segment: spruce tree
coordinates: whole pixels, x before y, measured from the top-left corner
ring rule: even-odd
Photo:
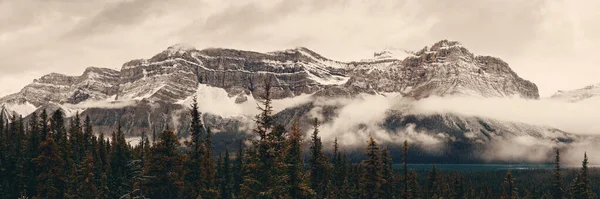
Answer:
[[[310,175],[311,187],[316,193],[318,198],[324,198],[327,192],[328,180],[328,159],[324,154],[321,139],[318,135],[319,131],[318,127],[320,123],[316,117],[313,121],[313,126],[314,130],[311,137],[312,143],[310,149],[310,153],[311,157],[309,161],[310,165]]]
[[[84,152],[85,142],[84,144],[81,122],[79,117],[79,113],[76,113],[75,117],[71,121],[71,126],[69,130],[70,134],[69,133],[69,138],[71,149],[72,157],[74,161],[76,164],[80,162],[85,155]]]
[[[381,172],[383,167],[382,161],[380,155],[380,150],[379,146],[371,136],[367,145],[365,153],[366,159],[367,160],[363,160],[361,164],[364,168],[364,174],[362,178],[362,184],[361,188],[362,192],[362,198],[370,199],[381,198],[383,195],[383,191],[381,186],[383,181],[383,177]]]
[[[408,181],[407,179],[408,184],[408,188],[407,192],[408,198],[420,198],[420,188],[419,184],[417,180],[418,176],[416,172],[413,170],[411,170],[408,175]],[[462,194],[457,196],[460,196],[456,198],[463,198],[461,197],[465,194]]]
[[[78,181],[77,194],[78,198],[95,198],[98,192],[95,182],[94,171],[95,164],[94,159],[89,151],[84,158],[81,168],[78,172]]]
[[[120,121],[117,128],[117,132],[112,134],[112,144],[110,150],[110,162],[109,189],[111,192],[110,198],[120,197],[124,194],[129,193],[131,186],[131,179],[129,178],[130,170],[128,166],[130,162],[131,158],[131,153],[129,150],[128,144],[126,143],[123,131],[122,132]]]
[[[39,173],[37,177],[38,186],[37,189],[37,196],[41,198],[61,198],[65,197],[64,192],[66,188],[67,184],[66,174],[64,170],[65,162],[62,158],[59,149],[58,145],[54,142],[54,138],[48,134],[45,141],[40,144],[40,150],[41,152],[39,156],[33,160]]]
[[[381,151],[382,167],[382,171],[381,171],[383,178],[382,184],[381,188],[383,192],[382,198],[387,199],[392,199],[393,197],[393,190],[395,189],[393,180],[394,176],[392,165],[393,163],[390,153],[387,147],[383,147]]]
[[[244,168],[244,179],[242,184],[240,197],[245,198],[268,198],[279,197],[286,192],[284,184],[285,180],[283,173],[284,167],[283,144],[285,129],[280,125],[275,125],[272,114],[273,110],[270,94],[271,90],[271,76],[265,81],[265,91],[262,97],[262,107],[258,106],[260,113],[255,117],[257,126],[253,129],[253,133],[258,136],[258,140],[252,140],[252,145],[246,149]]]
[[[553,198],[558,199],[562,199],[564,196],[564,192],[562,186],[561,172],[560,163],[560,153],[558,149],[556,151],[555,162],[555,166],[553,175],[552,186],[552,194]]]
[[[220,194],[220,198],[225,199],[231,199],[234,197],[233,192],[233,172],[231,167],[230,156],[228,148],[226,148],[225,154],[223,158],[222,157],[222,162],[219,170],[220,176],[220,184],[219,188]]]
[[[408,184],[408,168],[407,164],[408,152],[408,142],[406,139],[403,144],[403,152],[402,150],[403,156],[403,162],[402,160],[403,172],[402,170],[403,176],[402,176],[404,188],[402,194],[402,198],[407,199],[409,198],[409,194],[408,193],[409,189]]]
[[[233,175],[234,179],[234,184],[233,188],[234,196],[237,196],[236,197],[240,195],[240,189],[243,182],[244,176],[244,145],[242,140],[241,139],[238,143],[238,151],[236,155],[235,162],[233,169],[234,173]]]
[[[508,199],[511,199],[518,198],[518,190],[516,186],[515,185],[515,179],[513,178],[511,173],[509,169],[504,179],[504,193]]]
[[[341,199],[342,198],[347,198],[349,197],[347,193],[348,192],[347,187],[348,180],[347,179],[347,164],[341,152],[340,153],[337,137],[334,141],[334,150],[333,154],[334,154],[333,160],[332,187],[331,191],[335,193],[335,198]]]
[[[438,175],[437,170],[435,165],[433,165],[431,170],[428,175],[426,187],[426,193],[425,198],[432,198],[438,191]]]
[[[592,191],[591,186],[591,182],[589,178],[588,169],[588,162],[587,153],[584,153],[584,159],[582,162],[582,167],[579,173],[571,186],[571,194],[573,198],[591,199],[596,198],[595,193]]]
[[[145,166],[145,175],[151,177],[151,179],[146,181],[144,186],[147,190],[147,196],[151,198],[162,198],[166,199],[179,198],[181,197],[181,190],[183,186],[182,170],[183,166],[183,158],[176,150],[180,144],[174,132],[166,130],[160,134],[160,141],[156,143],[156,145],[151,147],[151,152],[148,163]]]
[[[39,123],[37,114],[35,112],[30,115],[29,126],[27,149],[26,158],[26,163],[25,168],[27,181],[26,184],[26,190],[27,196],[32,197],[36,195],[37,183],[36,179],[38,175],[36,171],[35,164],[33,161],[39,154],[39,149],[41,141],[40,123]]]
[[[186,197],[193,198],[200,196],[202,190],[206,189],[205,185],[206,177],[207,176],[203,176],[202,158],[205,156],[204,145],[205,145],[203,136],[204,128],[201,121],[201,114],[198,109],[198,103],[196,97],[194,97],[190,110],[191,122],[190,129],[191,141],[186,143],[190,150],[187,159],[185,163],[186,170],[185,181],[185,185],[184,189],[186,194]]]
[[[204,177],[203,184],[204,189],[201,192],[202,197],[210,199],[219,197],[219,192],[215,182],[215,178],[216,170],[215,162],[213,158],[211,136],[213,135],[209,127],[206,131],[206,136],[203,147],[204,154],[200,160],[201,166],[202,176]]]
[[[94,136],[92,123],[90,118],[89,115],[86,115],[83,126],[83,136],[84,148],[83,146],[84,151],[90,151],[95,150],[95,146],[93,144],[94,141],[91,140],[96,138]]]
[[[295,199],[299,199],[308,198],[312,192],[307,184],[305,184],[304,166],[304,162],[302,156],[302,133],[300,129],[298,121],[294,120],[289,137],[287,144],[285,164],[287,165],[286,171],[287,177],[288,175],[286,183],[288,192],[287,194],[289,198]]]

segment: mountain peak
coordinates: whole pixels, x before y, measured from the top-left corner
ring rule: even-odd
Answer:
[[[197,49],[193,46],[189,44],[183,43],[179,43],[168,47],[166,50],[167,51],[173,52],[186,51],[195,50]]]

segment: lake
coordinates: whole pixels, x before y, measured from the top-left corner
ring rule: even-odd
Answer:
[[[483,171],[506,170],[512,170],[535,169],[552,169],[555,165],[533,165],[517,164],[513,165],[505,164],[435,164],[437,170],[454,171]],[[418,170],[431,170],[433,164],[409,164],[408,167],[409,169]],[[576,168],[580,167],[580,165],[561,165],[561,168]],[[398,169],[402,169],[402,164],[394,164],[393,167]]]

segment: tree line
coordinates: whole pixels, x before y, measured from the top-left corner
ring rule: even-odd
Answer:
[[[560,155],[557,149],[555,164],[551,177],[551,187],[538,187],[532,185],[521,190],[516,186],[519,182],[509,170],[502,179],[484,179],[491,185],[484,188],[468,182],[463,174],[441,172],[434,167],[421,179],[417,171],[408,169],[409,142],[404,142],[402,152],[403,156],[401,168],[395,168],[388,148],[380,145],[371,137],[366,143],[363,161],[351,162],[339,148],[337,140],[333,143],[333,153],[325,153],[319,133],[319,120],[313,119],[309,153],[303,153],[304,136],[299,120],[295,119],[289,129],[274,121],[270,92],[270,84],[266,83],[259,114],[255,117],[256,125],[252,132],[255,138],[239,142],[236,152],[213,153],[211,128],[203,125],[195,97],[190,108],[190,137],[184,141],[180,140],[172,130],[167,129],[151,137],[143,133],[139,144],[133,146],[127,142],[120,126],[109,137],[93,131],[89,116],[84,117],[82,124],[79,114],[75,115],[68,124],[60,108],[50,115],[44,110],[39,115],[34,112],[26,123],[22,117],[0,118],[0,195],[4,198],[153,198],[163,199],[178,198],[202,198],[217,199],[247,198],[256,199],[289,198],[296,199],[321,198],[341,199],[345,198],[388,199],[441,198],[531,198],[596,198],[593,187],[586,154],[580,170],[569,185],[563,185],[564,179],[560,164]],[[310,154],[306,159],[303,154]]]

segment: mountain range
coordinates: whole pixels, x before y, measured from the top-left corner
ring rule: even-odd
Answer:
[[[324,141],[329,142],[337,137],[344,146],[362,145],[366,138],[370,135],[390,144],[393,151],[395,144],[407,139],[416,144],[424,154],[432,154],[431,159],[442,156],[457,160],[486,159],[481,157],[496,140],[510,141],[515,138],[530,137],[544,142],[568,144],[586,138],[551,127],[450,114],[434,114],[424,115],[411,112],[406,104],[435,96],[441,97],[460,96],[487,98],[518,98],[536,100],[540,98],[535,84],[518,76],[507,63],[496,57],[475,55],[456,41],[443,40],[415,51],[384,51],[375,53],[373,58],[350,62],[342,62],[329,59],[307,48],[298,48],[264,53],[231,49],[213,48],[198,50],[191,46],[180,44],[172,46],[148,59],[135,59],[123,64],[120,71],[104,68],[89,67],[80,77],[53,73],[37,78],[19,92],[0,98],[0,109],[6,118],[16,115],[26,116],[45,109],[49,111],[62,109],[69,118],[77,113],[91,118],[96,132],[113,132],[119,123],[130,137],[167,128],[176,129],[181,138],[187,137],[189,125],[189,105],[194,95],[198,98],[205,125],[212,128],[221,145],[229,144],[238,139],[250,136],[247,132],[253,125],[252,116],[257,113],[256,106],[262,93],[265,80],[271,78],[274,87],[272,91],[277,121],[287,125],[295,118],[299,119],[307,133],[310,129],[308,120],[315,117],[321,118]],[[600,87],[593,86],[581,90],[559,92],[551,98],[571,101],[578,101],[600,93]],[[441,144],[450,149],[440,153],[430,152]],[[368,103],[371,99],[382,104]]]

